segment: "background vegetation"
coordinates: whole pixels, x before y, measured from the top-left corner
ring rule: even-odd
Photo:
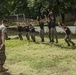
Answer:
[[[63,14],[70,12],[75,16],[76,16],[75,14],[76,12],[76,0],[2,0],[4,1],[1,0],[0,3],[0,9],[1,7],[0,12],[0,18],[4,18],[10,15],[19,14],[23,14],[27,15],[25,16],[29,18],[31,17],[32,18],[36,18],[36,16],[40,15],[45,13],[45,15],[47,11],[49,8],[51,12],[52,10],[56,15]]]

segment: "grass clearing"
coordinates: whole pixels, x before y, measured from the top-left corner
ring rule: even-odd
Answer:
[[[4,66],[10,69],[9,70],[8,73],[9,71],[10,75],[23,75],[21,74],[26,75],[76,75],[76,46],[73,47],[73,46],[68,47],[63,38],[59,38],[59,42],[58,44],[54,43],[54,44],[49,43],[49,40],[46,36],[45,40],[47,40],[43,43],[40,42],[40,37],[36,36],[37,42],[38,43],[35,43],[31,41],[27,41],[24,35],[24,40],[18,40],[20,39],[13,40],[15,39],[11,40],[6,40],[6,55],[7,57],[6,62]],[[76,39],[73,39],[74,42],[76,42]],[[9,36],[13,38],[15,36]]]

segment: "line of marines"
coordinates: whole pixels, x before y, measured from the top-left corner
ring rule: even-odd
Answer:
[[[47,21],[48,31],[48,35],[50,43],[54,43],[54,42],[58,43],[58,40],[56,28],[55,19],[53,15],[50,19],[49,17]],[[69,28],[64,24],[60,24],[58,21],[57,25],[62,28],[65,32],[65,35],[66,33],[64,40],[65,38],[65,42],[66,42],[69,47],[71,43],[74,47],[75,43],[71,40],[71,32]],[[31,36],[31,40],[32,38],[33,42],[36,42],[35,33],[35,29],[33,25],[32,24],[27,24],[29,25],[25,26],[25,29],[24,27],[26,34],[27,41],[28,40],[30,40],[30,34]],[[45,35],[44,28],[44,24],[43,20],[44,19],[38,18],[37,22],[38,20],[38,24],[40,28],[40,34],[41,42],[44,42],[45,41],[44,36]],[[22,33],[22,31],[21,26],[18,26],[18,30],[19,34],[18,33],[20,40],[23,40]],[[57,41],[54,40],[55,38],[56,40]]]

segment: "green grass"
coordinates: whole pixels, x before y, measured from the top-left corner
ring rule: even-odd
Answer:
[[[7,57],[6,62],[4,66],[7,68],[9,68],[9,71],[8,71],[10,74],[17,75],[21,74],[26,75],[76,75],[76,46],[73,47],[73,46],[68,47],[63,38],[59,38],[59,42],[57,45],[56,43],[52,44],[49,43],[49,39],[47,38],[44,39],[47,40],[43,43],[40,42],[40,37],[37,36],[36,39],[37,39],[37,43],[35,43],[31,41],[30,42],[26,40],[25,36],[24,39],[25,40],[18,40],[20,39],[13,40],[15,39],[11,40],[6,40],[6,55]],[[75,43],[76,41],[75,39],[74,39],[73,40]],[[14,36],[9,36],[12,37]]]

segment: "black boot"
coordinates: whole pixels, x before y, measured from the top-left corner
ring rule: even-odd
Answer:
[[[75,43],[72,43],[72,46],[75,46]]]
[[[52,38],[51,42],[54,43],[54,40]]]
[[[70,44],[68,42],[68,46],[70,46]]]
[[[68,45],[69,47],[70,45],[67,39],[65,39],[65,41]]]
[[[44,42],[44,39],[42,39],[41,42]]]

